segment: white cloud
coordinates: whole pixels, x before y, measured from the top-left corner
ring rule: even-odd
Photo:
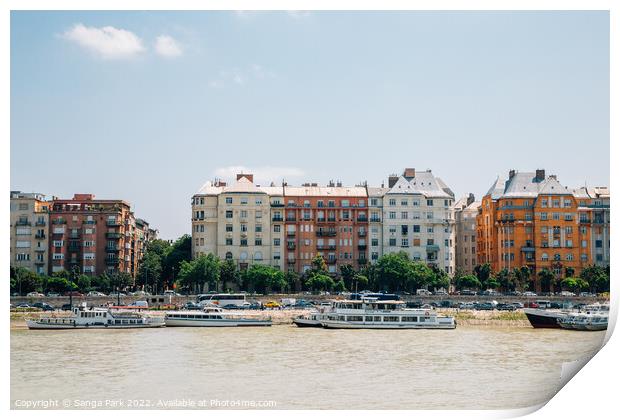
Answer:
[[[296,179],[301,177],[305,174],[302,169],[293,167],[286,167],[264,166],[251,168],[239,165],[240,166],[232,166],[217,168],[214,173],[216,177],[231,181],[235,180],[236,174],[243,173],[254,174],[254,183],[262,185],[269,185],[269,183],[273,182],[277,185],[281,185],[281,180],[285,180],[288,182],[292,179]]]
[[[145,51],[142,41],[137,35],[130,31],[109,26],[99,28],[95,27],[87,27],[80,23],[76,25],[62,35],[65,39],[69,40],[94,53],[105,59],[120,59],[133,57]]]
[[[167,35],[161,35],[156,38],[155,49],[156,53],[163,57],[170,58],[181,56],[183,52],[181,47],[175,39]]]
[[[253,64],[249,66],[241,68],[234,68],[231,70],[223,70],[219,72],[219,74],[208,82],[208,86],[212,88],[222,88],[226,86],[233,85],[241,86],[250,82],[275,77],[274,73],[257,64]]]

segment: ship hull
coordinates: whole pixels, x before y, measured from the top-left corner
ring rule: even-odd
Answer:
[[[553,312],[538,310],[530,310],[526,309],[524,312],[533,328],[563,328],[558,324],[558,319],[565,315],[565,314],[558,312]]]

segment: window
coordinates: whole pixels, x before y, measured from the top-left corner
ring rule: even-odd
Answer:
[[[258,246],[262,246],[262,238],[255,238],[255,245]]]
[[[581,243],[582,248],[587,248],[587,242],[586,240],[582,240]]]
[[[248,216],[247,217],[248,213],[247,210],[241,210],[240,214],[240,218],[247,218]]]
[[[262,225],[256,225],[255,228],[255,232],[259,233],[262,232]]]
[[[401,247],[409,247],[409,243],[408,238],[402,238],[401,245]]]
[[[542,261],[548,261],[548,254],[546,253],[542,253],[541,258]]]
[[[231,210],[226,210],[226,213],[225,214],[227,219],[231,219],[233,216],[233,211]]]
[[[273,241],[273,245],[276,246],[280,246],[280,238],[274,238]]]
[[[401,199],[401,206],[406,206],[408,205],[408,201],[405,199]]]
[[[256,210],[255,213],[255,218],[259,219],[262,218],[262,211],[260,210]]]
[[[240,227],[240,231],[243,232],[247,232],[248,230],[247,224],[241,224]]]
[[[228,246],[232,246],[233,244],[233,239],[231,238],[226,238],[225,240],[225,244]]]
[[[389,206],[395,206],[396,204],[396,199],[391,199],[393,198],[389,199]]]
[[[246,197],[241,197],[240,200],[240,204],[243,205],[247,205],[248,203],[248,198]]]
[[[228,232],[233,232],[233,225],[231,224],[226,224],[225,231]]]
[[[391,211],[390,213],[389,211],[389,219],[396,219],[396,212]]]
[[[248,242],[247,243],[247,238],[242,238],[240,241],[240,246],[247,246]]]
[[[427,200],[427,206],[433,206],[434,204],[433,205],[433,200],[431,199],[432,200]]]
[[[378,239],[376,238],[372,238],[371,241],[371,246],[375,247],[378,246]]]
[[[574,259],[573,254],[570,253],[566,255],[566,260],[569,261],[573,261]]]
[[[434,230],[433,226],[428,226],[427,229],[427,233],[433,233],[434,231]]]
[[[232,197],[226,197],[225,200],[226,204],[232,204],[233,202],[233,201]]]
[[[390,238],[389,241],[389,246],[396,246],[396,239],[394,238]]]

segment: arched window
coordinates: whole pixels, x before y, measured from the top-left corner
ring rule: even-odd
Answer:
[[[239,257],[241,261],[243,261],[247,260],[248,254],[247,256],[247,252],[241,252]]]
[[[542,253],[541,257],[542,261],[548,261],[548,254],[546,253]]]
[[[573,254],[570,253],[566,255],[566,260],[569,261],[573,261]]]
[[[556,261],[560,261],[561,259],[561,258],[560,254],[555,254],[554,256],[554,260]]]
[[[262,252],[258,251],[256,252],[255,252],[254,256],[254,260],[257,261],[261,261],[263,259]]]
[[[232,252],[227,252],[225,256],[226,259],[228,260],[232,260],[233,256]]]

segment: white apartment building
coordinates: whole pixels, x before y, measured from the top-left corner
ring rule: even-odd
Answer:
[[[12,190],[10,198],[10,265],[16,267],[23,267],[40,274],[48,274],[48,247],[49,203],[45,200],[45,196],[37,193],[24,193]]]
[[[424,171],[417,171],[412,168],[406,168],[402,176],[390,176],[388,185],[390,189],[383,197],[383,254],[405,251],[413,260],[420,261],[444,270],[451,275],[455,272],[455,258],[454,254],[455,224],[453,210],[454,194],[440,179],[434,176],[430,170]]]
[[[369,217],[369,244],[370,246],[369,250],[370,262],[375,263],[383,254],[383,199],[385,194],[389,192],[390,188],[380,187],[367,187],[368,195]]]

